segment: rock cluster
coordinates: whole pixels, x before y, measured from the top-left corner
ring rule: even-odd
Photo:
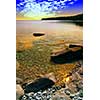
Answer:
[[[83,71],[82,64],[78,63],[76,68],[73,69],[71,73],[68,73],[70,74],[66,77],[69,77],[69,80],[64,82],[64,83],[59,85],[55,85],[50,88],[48,88],[44,90],[40,90],[37,92],[23,93],[25,94],[21,96],[19,100],[83,100]]]
[[[36,93],[34,93],[32,92],[27,94],[27,93],[23,95],[20,99],[21,100],[82,100],[83,95],[82,92],[83,94],[82,90],[79,91],[75,93],[70,93],[72,92],[68,89],[64,88],[62,90],[62,87],[58,86],[59,87],[54,86],[56,87],[48,88],[48,89],[44,91],[40,91]]]

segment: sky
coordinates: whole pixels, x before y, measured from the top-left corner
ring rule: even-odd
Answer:
[[[16,0],[16,19],[19,20],[41,20],[43,18],[56,17],[65,16],[69,16],[81,13],[83,12],[83,0]]]

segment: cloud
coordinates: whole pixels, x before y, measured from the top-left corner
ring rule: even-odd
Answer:
[[[68,7],[71,7],[68,5],[72,5],[78,0],[46,0],[48,1],[44,0],[22,0],[19,2],[17,2],[16,10],[18,10],[16,12],[23,15],[23,16],[28,17],[38,17],[39,16],[40,17],[41,15],[41,19],[43,17],[47,17],[52,15],[56,15],[58,13],[56,12],[63,11],[64,9],[64,12],[66,8],[66,11]]]

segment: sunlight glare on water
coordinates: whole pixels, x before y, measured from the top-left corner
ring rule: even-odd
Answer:
[[[26,48],[27,46],[28,48],[28,43],[30,48],[30,44],[32,47],[32,41],[37,40],[35,39],[39,39],[41,38],[37,38],[33,36],[33,33],[38,32],[40,32],[41,34],[41,32],[45,34],[44,36],[46,40],[50,41],[50,42],[58,40],[61,41],[69,41],[73,42],[82,43],[83,36],[82,31],[82,27],[78,26],[74,25],[76,24],[67,23],[63,23],[56,20],[54,21],[17,21],[16,27],[17,31],[17,39],[18,43],[20,40],[21,42],[22,43],[26,45],[27,44]]]

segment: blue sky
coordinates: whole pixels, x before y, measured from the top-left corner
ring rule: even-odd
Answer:
[[[61,16],[65,16],[79,13],[82,13],[83,9],[83,0],[17,0],[16,3],[16,11],[17,17],[26,18],[24,17],[35,19],[39,19],[47,17]]]

